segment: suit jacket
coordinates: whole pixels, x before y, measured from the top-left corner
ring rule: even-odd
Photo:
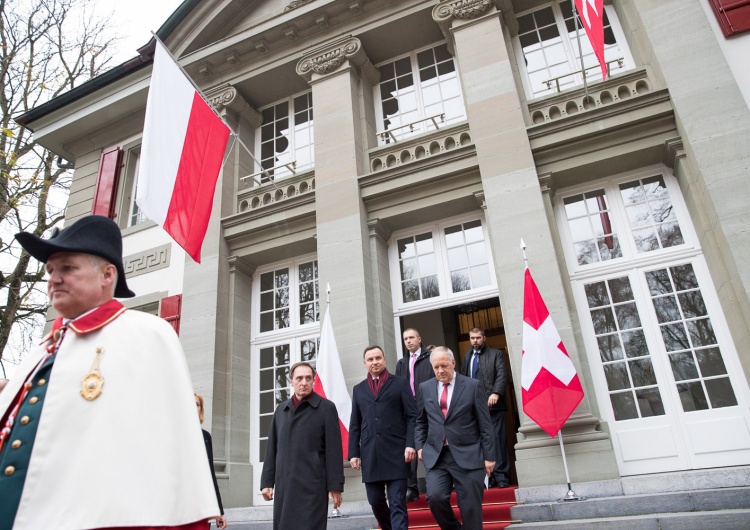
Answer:
[[[509,378],[507,365],[503,351],[495,348],[491,348],[484,344],[479,357],[477,370],[478,378],[483,383],[486,400],[493,392],[499,395],[498,402],[489,410],[493,411],[507,411],[506,388]],[[467,377],[471,377],[470,366],[473,354],[472,348],[465,356],[462,362],[461,369],[461,373]]]
[[[369,482],[405,479],[409,476],[410,465],[404,461],[405,447],[414,447],[414,434],[416,418],[416,406],[408,380],[390,374],[383,387],[379,391],[376,399],[366,379],[353,388],[352,407],[349,432],[349,458],[361,458],[363,482]]]
[[[430,353],[422,346],[414,366],[414,375],[415,397],[418,397],[419,391],[419,387],[421,383],[435,378],[434,372],[429,359]],[[409,385],[410,377],[410,354],[407,350],[405,355],[397,361],[396,372],[397,376],[405,378]]]
[[[431,380],[420,384],[420,403],[415,434],[416,450],[422,449],[422,458],[426,467],[431,469],[436,463],[442,449],[444,439],[447,439],[452,456],[460,467],[466,469],[484,468],[484,461],[495,461],[495,445],[492,425],[483,389],[477,380],[455,373],[455,386],[449,406],[447,417],[444,417],[439,404],[437,380]]]

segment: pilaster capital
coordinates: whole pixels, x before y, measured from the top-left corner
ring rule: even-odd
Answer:
[[[390,236],[392,232],[389,228],[384,221],[378,218],[370,219],[367,222],[369,233],[370,238],[379,238],[384,241],[387,241]]]
[[[312,81],[313,74],[320,76],[327,76],[337,71],[346,62],[359,69],[363,75],[373,84],[379,80],[379,74],[366,56],[360,40],[350,35],[331,42],[305,55],[297,64],[296,72],[308,81]]]
[[[484,191],[476,191],[478,192],[474,192],[474,196],[478,203],[481,209],[486,210],[487,208],[486,200]]]
[[[554,194],[554,188],[553,184],[552,173],[548,172],[543,173],[538,173],[538,180],[541,190],[543,194],[547,194],[551,196]]]
[[[291,2],[284,8],[284,12],[287,12],[295,9],[312,1],[313,0],[294,0]]]
[[[664,143],[664,148],[663,163],[674,170],[679,159],[686,156],[682,139],[680,136],[666,139]]]
[[[239,256],[235,255],[230,255],[227,259],[229,266],[229,271],[231,275],[238,272],[242,274],[248,278],[252,279],[254,273],[257,268],[256,266],[248,262]]]
[[[434,7],[432,13],[433,20],[439,25],[448,42],[449,50],[454,53],[453,39],[451,33],[451,28],[454,21],[467,21],[477,19],[489,13],[493,5],[502,16],[511,33],[515,35],[518,30],[511,0],[442,0]]]
[[[246,119],[254,126],[259,126],[262,119],[260,114],[244,100],[235,87],[228,83],[226,83],[210,89],[205,92],[206,99],[220,114],[230,110]]]

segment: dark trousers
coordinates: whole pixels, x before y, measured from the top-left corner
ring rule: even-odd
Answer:
[[[490,410],[491,419],[496,436],[495,445],[496,449],[495,458],[495,466],[491,477],[498,483],[510,483],[510,460],[507,445],[505,418],[506,411]]]
[[[366,492],[368,501],[377,520],[382,530],[408,530],[408,517],[406,507],[407,479],[398,479],[400,480],[380,481],[365,483]]]
[[[462,528],[451,507],[450,498],[452,487],[455,485],[459,509],[463,523],[463,527],[467,530],[482,530],[482,505],[485,473],[483,468],[467,470],[460,467],[455,461],[448,446],[444,446],[435,465],[431,468],[426,470],[426,496],[429,507],[436,521],[442,530],[458,530]]]
[[[418,459],[416,458],[409,463],[410,467],[410,472],[409,476],[407,480],[407,490],[415,495],[419,495],[418,471]]]

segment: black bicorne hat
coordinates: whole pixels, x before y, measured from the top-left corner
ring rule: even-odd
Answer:
[[[122,236],[118,225],[107,217],[96,215],[91,215],[82,218],[60,231],[54,230],[49,239],[43,239],[27,232],[17,233],[15,237],[27,252],[40,262],[46,262],[51,255],[58,252],[73,252],[90,254],[99,256],[116,266],[118,274],[114,295],[118,298],[132,298],[136,294],[127,287],[122,257]]]

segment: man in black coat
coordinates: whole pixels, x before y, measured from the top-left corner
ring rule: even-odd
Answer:
[[[422,340],[418,331],[413,328],[407,328],[403,333],[404,344],[407,351],[402,358],[398,360],[396,368],[396,375],[409,381],[410,390],[416,402],[418,397],[419,387],[422,382],[435,378],[429,359],[430,352],[422,346]],[[410,463],[410,472],[407,484],[407,502],[411,502],[419,498],[419,492],[417,472],[418,466],[417,458]]]
[[[479,380],[483,385],[493,427],[495,434],[495,440],[496,452],[495,457],[496,465],[490,480],[490,487],[508,487],[510,477],[510,464],[506,440],[505,415],[507,411],[506,394],[506,387],[509,378],[507,365],[504,354],[501,350],[488,347],[484,330],[476,327],[471,329],[469,334],[472,348],[464,357],[461,370],[463,375]]]
[[[468,530],[478,530],[482,528],[482,503],[484,487],[484,477],[491,474],[495,463],[493,459],[495,453],[492,426],[482,387],[479,382],[456,373],[454,356],[450,349],[440,346],[432,351],[430,360],[437,380],[426,381],[420,385],[420,403],[415,434],[415,441],[419,457],[425,463],[426,473],[427,502],[435,519],[443,530],[457,530],[462,528],[455,515],[450,503],[450,496],[454,483],[464,528]]]
[[[265,500],[274,500],[273,530],[296,530],[303,527],[312,530],[324,530],[327,525],[327,507],[329,494],[333,499],[334,509],[341,505],[344,482],[342,444],[337,410],[335,404],[313,392],[314,370],[308,362],[298,362],[291,367],[290,375],[294,393],[292,398],[280,403],[273,416],[261,478],[261,490]]]
[[[414,437],[416,406],[406,379],[389,374],[382,349],[374,345],[364,349],[364,363],[368,373],[367,378],[353,388],[352,409],[349,430],[349,456],[352,469],[361,470],[369,503],[382,530],[408,530],[408,520],[406,504],[407,478],[409,474],[409,463],[417,457],[414,447]]]

